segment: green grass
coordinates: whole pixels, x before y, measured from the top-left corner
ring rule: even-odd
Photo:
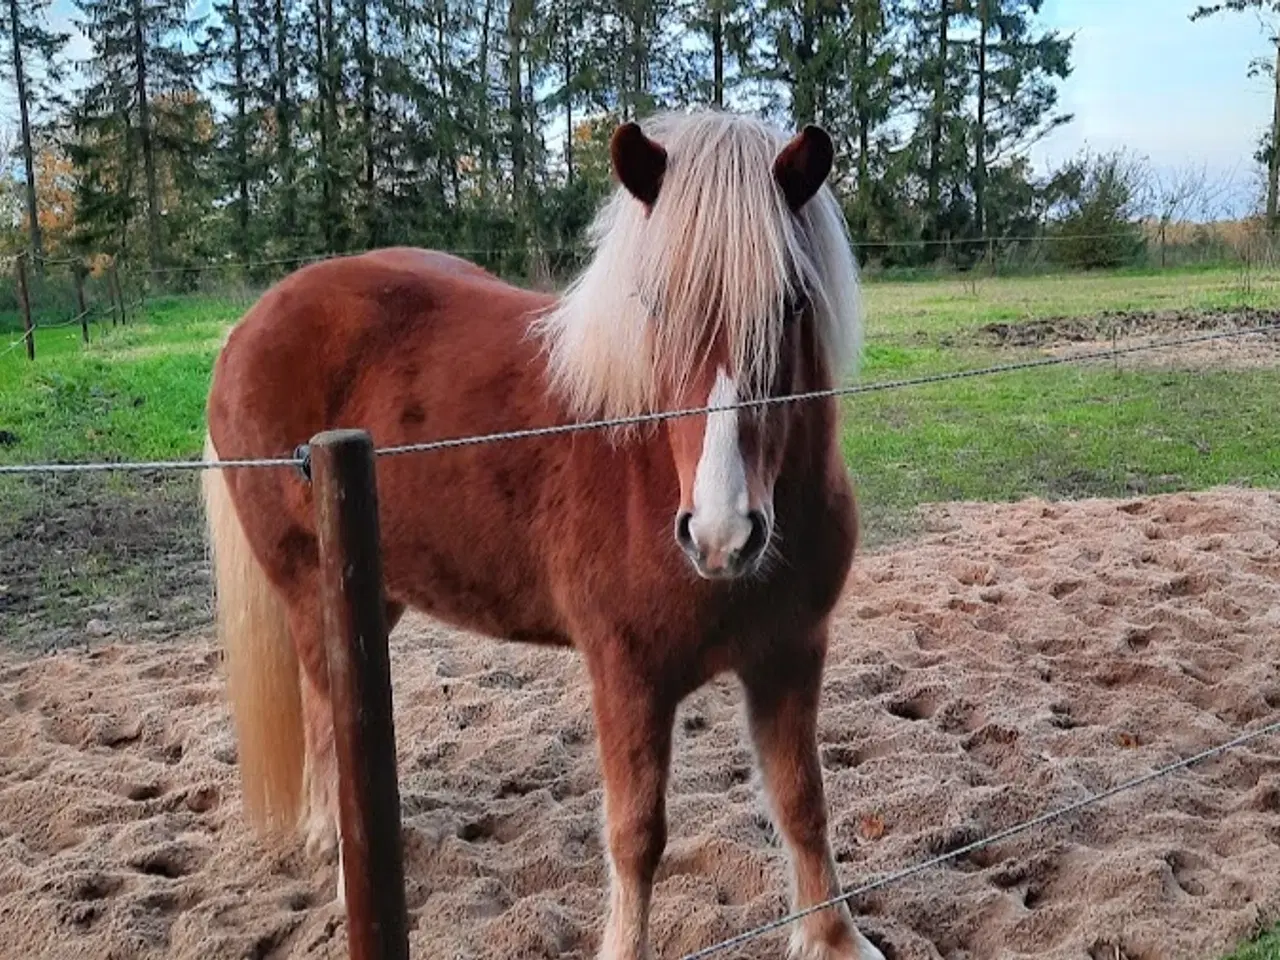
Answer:
[[[1197,373],[1113,369],[1100,365],[1087,368],[1061,367],[855,397],[845,403],[844,449],[867,502],[902,509],[922,502],[963,499],[1006,500],[1024,496],[1067,497],[1128,494],[1206,487],[1227,482],[1280,487],[1280,422],[1272,412],[1280,408],[1280,375],[1274,370]]]
[[[0,428],[16,435],[17,443],[0,449],[0,463],[37,459],[145,459],[187,456],[199,452],[206,392],[213,359],[226,327],[239,316],[240,308],[230,302],[170,299],[150,303],[145,316],[124,327],[93,328],[89,347],[82,345],[78,326],[37,331],[37,360],[29,363],[21,347],[0,357]]]
[[[1031,495],[1048,497],[1113,496],[1239,483],[1280,487],[1280,371],[1268,369],[1239,372],[1160,371],[1093,365],[1039,370],[854,397],[845,403],[843,445],[866,508],[868,542],[883,542],[910,528],[906,518],[919,503],[955,499],[1009,500]],[[126,327],[96,327],[90,347],[81,345],[77,326],[37,331],[38,361],[28,364],[20,348],[0,357],[0,429],[17,435],[17,442],[0,449],[0,461],[175,458],[199,455],[203,426],[203,407],[213,358],[227,326],[243,312],[245,301],[171,297],[149,302],[143,315]],[[862,380],[875,381],[971,367],[1036,355],[1034,351],[994,348],[978,334],[988,322],[1126,311],[1185,311],[1235,307],[1280,308],[1280,274],[1254,274],[1246,291],[1237,271],[1202,270],[1154,274],[1115,274],[871,283],[866,288],[868,327]]]
[[[1242,946],[1223,960],[1280,960],[1280,927],[1276,930],[1263,935],[1254,941]]]

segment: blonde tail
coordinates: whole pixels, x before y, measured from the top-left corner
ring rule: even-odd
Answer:
[[[252,553],[221,469],[204,470],[202,483],[208,533],[213,559],[217,626],[225,657],[230,702],[237,738],[244,807],[251,821],[261,828],[272,830],[292,830],[297,827],[303,807],[303,770],[305,747],[298,661],[288,627],[285,605]],[[205,459],[219,459],[211,439],[206,435]]]

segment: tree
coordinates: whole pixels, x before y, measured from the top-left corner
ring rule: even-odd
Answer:
[[[966,0],[966,10],[977,19],[976,62],[976,115],[973,141],[975,158],[973,172],[975,234],[984,239],[987,235],[986,183],[989,163],[1007,159],[1010,154],[1019,153],[1072,118],[1053,112],[1058,93],[1055,81],[1065,79],[1070,73],[1071,40],[1052,31],[1037,35],[1032,23],[1044,0]]]
[[[270,107],[275,67],[273,41],[274,11],[262,0],[219,0],[213,7],[216,19],[204,38],[202,50],[210,69],[213,89],[231,103],[232,112],[222,126],[218,168],[221,182],[232,194],[233,225],[230,245],[242,260],[258,245],[255,241],[261,230],[254,215],[254,200],[261,195],[268,161],[264,154],[267,146],[261,142],[267,112]]]
[[[1226,12],[1238,12],[1253,11],[1260,15],[1271,14],[1280,15],[1280,0],[1226,0],[1222,2],[1199,6],[1189,17],[1194,21]],[[1273,234],[1280,230],[1280,152],[1272,150],[1269,155],[1267,173],[1266,218],[1268,232]],[[1276,48],[1274,65],[1262,64],[1261,69],[1271,72],[1274,81],[1273,100],[1273,116],[1271,126],[1271,143],[1280,142],[1280,31],[1272,29],[1270,39]],[[1258,70],[1260,66],[1254,65],[1250,70]]]
[[[7,0],[0,14],[4,22],[0,45],[7,43],[7,58],[11,65],[20,119],[21,154],[24,168],[26,217],[30,248],[36,259],[36,270],[42,270],[41,259],[44,252],[37,187],[36,150],[34,143],[32,114],[41,108],[54,105],[53,89],[61,79],[60,55],[69,35],[51,29],[47,23],[47,0]]]
[[[752,55],[757,33],[754,2],[736,3],[731,0],[691,0],[679,14],[686,36],[697,39],[706,46],[690,52],[685,64],[692,76],[687,85],[691,99],[721,108],[726,106],[730,94],[748,78],[753,68]]]
[[[933,238],[938,236],[937,224],[940,217],[940,184],[942,169],[942,144],[945,119],[947,115],[950,29],[954,12],[952,0],[936,0],[937,8],[935,19],[937,39],[936,53],[928,67],[928,72],[932,75],[931,134],[929,139],[928,204],[934,219]]]
[[[1143,251],[1145,242],[1137,220],[1142,208],[1142,192],[1147,178],[1144,163],[1122,152],[1112,152],[1094,156],[1086,153],[1066,165],[1047,187],[1051,202],[1053,256],[1067,266],[1089,269],[1119,266],[1135,262]]]
[[[167,155],[201,152],[205,144],[180,137],[192,131],[203,101],[194,93],[198,88],[199,60],[185,44],[197,25],[187,19],[185,0],[76,0],[82,17],[79,25],[93,45],[93,56],[81,66],[88,82],[72,112],[75,145],[69,150],[83,177],[80,190],[87,238],[114,235],[114,245],[123,251],[127,245],[126,232],[136,205],[136,153],[140,151],[144,178],[143,203],[146,219],[146,250],[153,265],[162,262],[165,254],[159,168]],[[156,132],[164,126],[173,132],[161,143]]]
[[[298,202],[296,181],[294,133],[297,111],[294,95],[297,72],[295,65],[300,57],[297,20],[291,3],[284,0],[272,0],[271,11],[272,59],[272,117],[276,134],[274,165],[280,180],[277,222],[289,252],[293,252],[298,229]]]
[[[490,268],[515,275],[569,268],[595,205],[611,184],[606,145],[619,120],[645,117],[653,109],[704,103],[764,113],[785,127],[822,122],[840,142],[832,183],[857,238],[888,263],[971,257],[981,236],[993,243],[1043,225],[1044,192],[1024,159],[1025,147],[1058,122],[1057,84],[1069,69],[1070,43],[1038,26],[1040,0],[518,0],[213,0],[194,48],[184,0],[77,0],[94,51],[72,105],[58,116],[76,188],[73,242],[82,249],[181,264],[204,257],[269,258],[403,242],[461,250]]]
[[[765,52],[772,64],[763,71],[768,78],[782,85],[788,93],[790,121],[797,128],[809,123],[820,123],[835,126],[831,121],[832,100],[843,87],[848,32],[847,12],[838,0],[806,0],[798,4],[786,0],[765,0],[763,16],[769,44]]]
[[[899,4],[889,0],[852,0],[850,7],[852,41],[849,45],[847,71],[851,97],[852,129],[854,133],[856,153],[856,189],[851,228],[864,240],[873,220],[873,192],[885,173],[883,157],[897,138],[883,133],[901,98],[902,78],[894,69],[898,51],[900,20]]]

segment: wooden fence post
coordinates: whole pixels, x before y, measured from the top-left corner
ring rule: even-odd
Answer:
[[[35,361],[35,351],[34,328],[31,313],[27,276],[27,253],[24,251],[19,253],[16,259],[16,274],[20,309],[22,314],[24,327],[24,337],[26,345],[26,351],[29,361]]]
[[[367,432],[355,430],[335,430],[315,435],[310,445],[322,582],[322,607],[339,778],[339,803],[349,951],[352,960],[408,960],[408,932],[385,605],[383,591],[373,445]]]
[[[88,319],[88,313],[86,308],[84,290],[85,268],[79,261],[73,265],[73,275],[76,293],[77,308],[80,317],[83,341],[87,345],[90,341]]]

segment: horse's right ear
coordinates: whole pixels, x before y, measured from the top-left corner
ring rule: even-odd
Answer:
[[[629,192],[648,207],[652,207],[658,196],[667,165],[667,154],[664,148],[644,135],[637,123],[629,122],[617,128],[611,139],[610,150],[613,169],[618,179]]]
[[[820,189],[831,170],[834,158],[834,147],[829,135],[820,127],[811,124],[805,126],[782,150],[776,158],[773,167],[773,174],[783,193],[792,212],[798,212]]]

